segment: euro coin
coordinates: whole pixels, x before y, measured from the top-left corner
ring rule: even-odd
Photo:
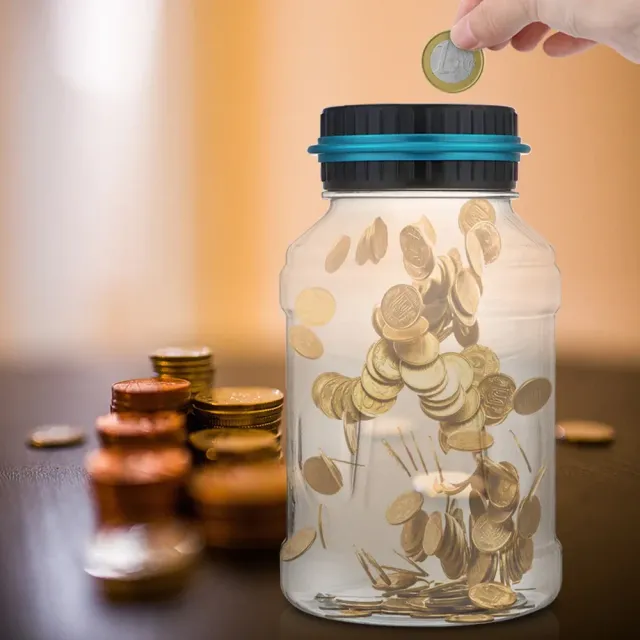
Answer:
[[[523,383],[518,389],[513,397],[513,407],[516,412],[521,415],[530,415],[542,409],[548,401],[552,392],[552,386],[550,381],[545,378],[533,378]]]
[[[422,55],[422,67],[426,77],[433,86],[447,93],[457,93],[467,90],[475,84],[482,74],[484,63],[484,56],[482,51],[468,51],[457,48],[450,39],[450,31],[445,31],[433,37],[427,44]]]
[[[324,348],[322,343],[313,331],[303,325],[296,325],[289,328],[289,342],[292,347],[299,355],[308,359],[318,359],[324,354]]]
[[[334,273],[340,268],[347,258],[351,244],[350,236],[342,235],[327,255],[325,262],[325,269],[327,273]]]
[[[282,545],[280,555],[280,559],[284,562],[288,562],[294,560],[304,554],[313,544],[317,536],[315,529],[311,528],[305,528],[298,531]]]
[[[41,448],[63,447],[77,445],[84,441],[85,435],[82,429],[64,425],[50,425],[46,426],[41,426],[30,435],[29,443],[32,447]]]
[[[466,235],[476,223],[486,221],[495,224],[496,218],[495,210],[492,204],[486,199],[473,199],[466,202],[461,208],[458,220],[459,227],[462,233]]]
[[[306,326],[319,326],[327,324],[332,318],[336,309],[336,303],[334,297],[328,290],[318,287],[312,287],[299,292],[294,305],[295,314],[300,323]]]

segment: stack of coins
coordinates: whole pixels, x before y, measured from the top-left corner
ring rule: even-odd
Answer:
[[[191,467],[190,455],[186,445],[186,411],[191,395],[191,385],[187,380],[154,378],[122,381],[112,385],[112,413],[95,420],[101,448],[89,454],[86,464],[97,522],[97,531],[89,546],[86,562],[86,571],[96,578],[109,596],[145,597],[181,589],[199,549],[199,535],[178,518],[180,504]]]
[[[284,395],[280,390],[266,387],[218,387],[194,396],[192,412],[194,425],[197,430],[229,428],[252,429],[267,431],[278,434],[281,426]]]
[[[262,549],[279,547],[286,535],[286,470],[279,458],[279,446],[273,433],[247,429],[221,429],[212,441],[206,455],[216,463],[201,468],[193,475],[189,490],[202,524],[207,546],[228,549]],[[191,438],[196,438],[199,434],[192,434]]]
[[[177,411],[184,412],[188,411],[191,394],[191,385],[189,381],[183,379],[169,378],[141,378],[117,382],[112,387],[111,413],[154,413],[164,411]]]
[[[209,348],[205,347],[183,348],[170,347],[157,350],[150,357],[154,372],[161,378],[175,378],[187,380],[191,383],[192,396],[205,391],[214,385],[215,368],[214,367],[213,356]]]

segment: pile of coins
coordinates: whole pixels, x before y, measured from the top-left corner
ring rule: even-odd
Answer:
[[[335,617],[358,617],[384,614],[436,618],[461,623],[481,622],[512,615],[530,604],[512,589],[533,566],[534,550],[532,538],[538,529],[543,509],[536,493],[545,471],[544,466],[535,474],[514,430],[508,430],[532,477],[530,487],[524,498],[518,469],[509,461],[494,462],[488,454],[501,432],[490,430],[506,422],[512,413],[527,417],[544,408],[553,393],[550,380],[537,376],[519,384],[501,370],[499,357],[487,346],[480,344],[480,328],[477,316],[484,290],[483,273],[500,256],[502,243],[493,206],[487,199],[473,199],[462,204],[457,222],[464,241],[464,258],[457,249],[436,253],[437,233],[426,216],[402,229],[398,235],[405,270],[412,282],[390,286],[372,312],[371,323],[379,338],[368,349],[360,375],[352,378],[331,370],[316,377],[311,389],[313,404],[329,419],[342,421],[345,439],[353,460],[337,461],[322,452],[299,462],[299,472],[308,488],[320,496],[337,494],[344,486],[339,464],[357,464],[362,422],[392,412],[398,396],[406,389],[416,397],[421,413],[437,427],[437,444],[431,440],[437,473],[429,475],[419,441],[420,430],[411,429],[412,451],[399,426],[398,430],[404,453],[396,451],[385,438],[380,442],[411,481],[411,490],[401,493],[386,510],[387,525],[400,528],[399,542],[406,568],[384,566],[356,544],[356,557],[373,589],[384,597],[353,599],[324,594],[317,596],[321,608],[334,611]],[[295,531],[282,548],[281,561],[291,563],[309,551],[319,537],[324,548],[320,506],[318,525]],[[336,304],[330,292],[314,288],[301,291],[307,328],[309,319],[332,317]],[[467,477],[442,471],[438,451],[444,456],[453,450],[473,455],[476,471]],[[430,581],[420,563],[436,557],[448,582]],[[325,349],[322,345],[313,352],[290,331],[289,342],[298,355],[312,360]],[[425,507],[425,496],[446,498],[446,507],[429,512]],[[442,351],[441,344],[452,335],[461,347],[461,352]],[[461,495],[468,496],[470,516],[467,522],[458,501]]]
[[[205,443],[207,447],[206,457],[215,463],[201,467],[193,476],[189,490],[202,525],[208,546],[227,549],[259,549],[279,547],[286,535],[286,470],[280,459],[280,447],[274,435],[268,431],[244,429],[219,430],[214,440]],[[202,433],[194,433],[191,438],[198,438]]]
[[[169,347],[160,349],[151,354],[150,358],[154,372],[161,378],[176,378],[186,380],[191,383],[191,391],[193,396],[206,391],[214,386],[215,371],[213,357],[209,347],[183,348]]]
[[[86,571],[98,580],[108,596],[134,598],[169,594],[182,589],[202,546],[201,538],[192,528],[178,518],[178,505],[180,493],[186,483],[191,466],[190,456],[186,446],[186,417],[184,408],[191,394],[189,381],[169,379],[138,379],[119,382],[112,386],[112,414],[98,417],[96,426],[101,448],[90,453],[85,461],[95,508],[98,529],[89,546],[86,559]]]
[[[192,402],[192,420],[195,430],[222,429],[226,428],[251,429],[266,431],[278,434],[281,426],[284,395],[280,390],[266,387],[217,387],[196,395]]]

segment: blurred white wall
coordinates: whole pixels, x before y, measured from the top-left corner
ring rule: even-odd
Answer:
[[[3,154],[0,179],[0,357],[6,359],[57,358],[72,359],[146,350],[174,337],[183,340],[193,331],[190,177],[190,5],[163,0],[22,0],[0,3],[0,20],[7,35],[0,44],[0,140]]]

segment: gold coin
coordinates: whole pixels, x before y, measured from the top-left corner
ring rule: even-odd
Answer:
[[[465,314],[473,316],[477,312],[481,296],[477,281],[471,271],[467,269],[464,269],[457,274],[452,291],[452,295],[459,306],[461,311]]]
[[[29,443],[32,447],[41,448],[48,448],[72,446],[82,443],[85,437],[83,429],[65,425],[49,425],[40,427],[31,434],[29,439]]]
[[[475,224],[469,231],[467,235],[475,235],[478,239],[482,248],[485,264],[489,264],[493,262],[499,257],[501,250],[501,236],[496,226],[491,221],[482,221]]]
[[[516,385],[512,378],[501,373],[497,373],[486,376],[480,383],[478,387],[481,397],[483,409],[488,419],[501,419],[510,412],[513,407],[514,393],[516,389]]]
[[[480,393],[473,387],[466,391],[465,395],[464,403],[461,409],[450,417],[448,421],[453,424],[465,425],[477,415],[480,413]],[[484,419],[483,422],[478,428],[482,428],[484,425]]]
[[[493,616],[486,614],[473,613],[471,614],[454,614],[446,617],[445,620],[452,623],[471,624],[475,624],[491,622],[495,619]]]
[[[490,501],[496,507],[501,510],[514,507],[518,500],[519,488],[519,479],[516,468],[506,462],[496,464],[486,459],[483,462],[486,472],[485,477],[487,494]]]
[[[413,390],[419,393],[423,393],[435,390],[446,379],[447,373],[443,359],[439,357],[429,364],[421,367],[413,367],[403,362],[400,363],[400,374],[404,382]]]
[[[372,224],[372,232],[370,246],[371,251],[377,264],[386,254],[388,246],[388,232],[387,227],[383,220],[379,217],[377,217]]]
[[[396,354],[400,360],[413,366],[424,366],[429,364],[435,360],[438,356],[440,343],[434,335],[428,332],[423,335],[411,341],[394,343],[393,347]]]
[[[217,387],[206,392],[199,394],[194,400],[194,405],[202,409],[224,413],[229,412],[245,411],[273,410],[283,405],[284,396],[281,390],[269,387],[248,386],[240,387]]]
[[[461,356],[467,360],[471,365],[474,371],[474,384],[478,385],[486,376],[499,372],[500,365],[498,357],[492,350],[485,346],[477,344],[466,348],[461,352]]]
[[[419,317],[416,323],[405,329],[395,329],[389,325],[385,325],[382,330],[383,338],[392,342],[409,342],[414,340],[427,333],[429,329],[429,323],[425,317]]]
[[[442,406],[438,405],[429,404],[426,399],[421,399],[420,405],[423,413],[432,419],[437,421],[450,419],[450,417],[458,412],[464,404],[465,398],[464,392],[459,385],[458,391],[453,400],[449,403]]]
[[[464,348],[476,345],[479,340],[479,326],[477,320],[469,327],[454,319],[453,324],[453,330],[454,336],[458,343]]]
[[[328,417],[334,419],[339,419],[341,416],[333,411],[333,398],[336,391],[347,379],[339,373],[337,376],[330,379],[321,388],[318,408]]]
[[[401,545],[406,554],[412,554],[422,549],[425,528],[429,518],[428,514],[424,511],[420,510],[409,520],[404,523],[401,535]]]
[[[432,244],[430,245],[435,245],[437,239],[436,232],[432,224],[427,217],[423,215],[413,226],[418,227],[421,231],[426,239]]]
[[[355,259],[357,264],[360,266],[364,265],[370,258],[369,237],[369,229],[367,228],[362,235],[360,239],[356,248]]]
[[[431,246],[427,241],[418,227],[413,225],[408,225],[401,230],[400,235],[400,244],[403,255],[405,268],[407,272],[413,279],[420,280],[427,278],[433,270],[435,265],[435,260]]]
[[[503,609],[511,607],[517,600],[516,594],[508,586],[498,583],[488,582],[475,585],[469,589],[469,598],[475,605],[484,609],[495,610]]]
[[[314,287],[303,290],[299,293],[296,299],[294,307],[296,317],[303,325],[310,326],[319,326],[327,324],[333,318],[336,308],[336,303],[334,297],[328,290],[318,287]]]
[[[460,451],[473,452],[485,450],[491,447],[494,442],[493,436],[485,431],[478,431],[473,428],[461,428],[449,435],[447,441],[450,448]]]
[[[305,553],[314,543],[317,535],[315,529],[311,528],[305,528],[296,532],[292,537],[285,541],[281,549],[280,556],[281,561],[286,562],[292,561]]]
[[[493,556],[490,554],[481,552],[476,554],[474,560],[471,564],[468,571],[468,583],[469,587],[473,587],[475,585],[491,579],[491,573],[493,565]]]
[[[422,308],[422,299],[417,289],[411,285],[399,284],[391,287],[384,295],[381,302],[381,308],[382,316],[387,324],[396,329],[406,329],[414,324],[420,316]]]
[[[353,456],[357,455],[358,449],[358,445],[359,427],[357,419],[354,419],[345,411],[343,418],[343,427],[345,439],[349,451]]]
[[[411,491],[400,495],[386,510],[386,519],[389,524],[394,525],[398,525],[403,524],[412,518],[422,509],[424,498],[422,494],[415,491]]]
[[[475,274],[480,278],[482,277],[484,265],[484,254],[482,246],[479,239],[475,234],[470,232],[465,237],[465,249],[466,255],[469,265]]]
[[[593,421],[584,421],[573,420],[563,422],[556,426],[556,439],[569,442],[584,443],[605,443],[613,441],[615,437],[615,429],[610,425]]]
[[[344,235],[341,236],[327,255],[325,261],[325,270],[330,274],[335,272],[340,268],[347,258],[351,244],[351,240],[349,236]]]
[[[334,372],[327,372],[321,374],[315,379],[313,384],[311,393],[313,402],[314,402],[315,406],[321,409],[320,402],[322,395],[323,386],[333,379],[340,378],[341,374]]]
[[[345,377],[340,384],[334,387],[331,399],[330,401],[332,413],[339,419],[344,415],[345,409],[345,402],[347,395],[351,393],[356,381]]]
[[[474,379],[474,370],[468,361],[459,354],[455,353],[446,353],[441,355],[446,365],[452,366],[457,378],[465,391],[468,391],[472,386]]]
[[[518,535],[524,538],[531,538],[537,532],[541,518],[541,504],[538,496],[533,496],[524,500],[521,504],[517,518],[517,527]]]
[[[302,325],[296,325],[289,328],[289,340],[290,344],[299,355],[308,359],[318,359],[324,354],[324,348],[321,341],[312,330]]]
[[[377,400],[386,401],[396,398],[404,386],[403,382],[395,383],[385,383],[377,381],[368,371],[366,367],[364,367],[360,378],[363,389],[368,395]]]
[[[338,619],[343,618],[359,618],[370,617],[373,612],[369,611],[345,609],[333,614],[326,614],[325,617]]]
[[[386,324],[383,318],[381,313],[380,306],[376,305],[373,310],[372,315],[372,325],[375,331],[380,338],[384,338],[383,331]]]
[[[470,511],[472,516],[476,519],[485,514],[487,509],[484,499],[480,493],[473,489],[470,493],[468,498]]]
[[[386,401],[382,401],[374,399],[365,392],[361,382],[358,382],[353,389],[353,401],[359,412],[369,417],[376,417],[387,412],[392,408],[396,401],[396,398]]]
[[[304,479],[313,490],[324,495],[334,495],[342,488],[343,484],[342,476],[340,471],[334,463],[325,456],[314,456],[309,458],[304,462],[302,470]]]
[[[513,407],[516,412],[521,415],[529,415],[534,413],[543,408],[550,398],[552,393],[552,386],[550,381],[545,378],[534,378],[524,382],[515,393],[513,400]]]
[[[458,220],[459,227],[462,233],[466,235],[474,225],[480,222],[487,221],[495,224],[496,218],[495,210],[491,202],[485,199],[473,199],[466,202],[461,208]]]
[[[468,89],[476,83],[482,74],[484,63],[484,55],[481,49],[474,51],[468,51],[457,48],[450,39],[450,31],[445,31],[434,36],[426,45],[422,55],[422,67],[426,77],[433,86],[447,93],[458,93]]]
[[[428,556],[432,556],[438,554],[442,545],[444,538],[444,531],[442,519],[442,514],[439,512],[434,512],[429,515],[429,518],[425,528],[423,542],[423,550]]]
[[[474,524],[473,535],[473,543],[479,551],[487,553],[495,553],[501,550],[511,541],[513,534],[513,527],[508,522],[500,524],[491,521],[485,513],[477,519]]]
[[[373,345],[370,352],[371,354],[370,361],[373,369],[372,373],[376,373],[384,379],[393,382],[399,382],[401,379],[400,368],[399,370],[400,362],[391,345],[388,341],[382,339]],[[366,359],[369,363],[369,358]]]

